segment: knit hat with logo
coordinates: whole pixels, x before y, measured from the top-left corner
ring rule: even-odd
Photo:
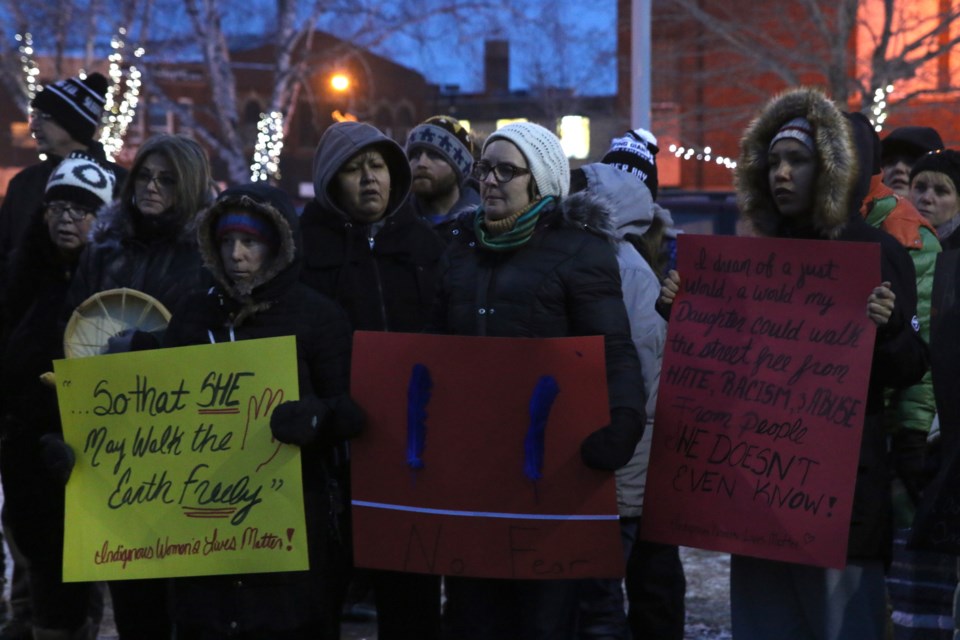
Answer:
[[[659,150],[656,137],[646,129],[638,128],[612,140],[610,148],[601,160],[602,163],[611,165],[621,170],[634,175],[641,179],[649,190],[655,201],[658,190],[658,175],[655,157]]]
[[[31,101],[31,107],[47,114],[77,141],[84,144],[90,144],[100,123],[105,104],[108,81],[102,74],[95,72],[83,78],[67,78],[45,86]]]
[[[112,201],[116,179],[113,171],[101,165],[93,158],[82,152],[74,151],[61,161],[48,180],[44,196],[44,202],[67,201],[96,211]]]

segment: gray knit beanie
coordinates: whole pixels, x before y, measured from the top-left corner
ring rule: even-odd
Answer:
[[[483,147],[484,151],[494,140],[503,139],[512,143],[521,151],[527,162],[536,185],[541,196],[555,196],[564,197],[568,195],[570,182],[570,169],[569,162],[557,136],[542,126],[527,122],[507,124],[487,137]]]

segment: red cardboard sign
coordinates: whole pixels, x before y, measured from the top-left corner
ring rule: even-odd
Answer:
[[[623,563],[613,474],[589,470],[578,456],[581,439],[609,421],[602,337],[550,339],[490,338],[368,332],[355,333],[350,393],[367,413],[366,431],[352,443],[352,486],[355,561],[358,566],[412,572],[496,578],[544,579],[623,576]],[[525,471],[525,441],[531,421],[531,397],[543,378],[553,378],[558,388],[544,431],[542,478],[532,481]],[[426,414],[423,444],[411,457],[422,462],[422,469],[408,461],[409,424],[416,424],[418,399]],[[431,383],[428,402],[412,381],[415,366],[423,365]]]
[[[875,329],[865,312],[868,294],[880,283],[879,248],[876,244],[684,235],[680,237],[678,270],[683,280],[671,314],[661,376],[644,511],[643,535],[646,539],[784,561],[838,568],[844,566]]]

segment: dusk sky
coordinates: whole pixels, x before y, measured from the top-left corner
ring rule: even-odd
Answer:
[[[597,0],[588,4],[577,0],[559,0],[549,3],[526,0],[517,0],[511,6],[523,16],[493,15],[461,28],[465,35],[456,34],[439,18],[416,29],[419,37],[427,42],[424,47],[416,36],[401,33],[374,47],[376,51],[421,72],[432,82],[440,84],[458,84],[463,92],[481,91],[483,82],[483,41],[492,38],[508,39],[511,44],[511,89],[527,88],[538,67],[557,85],[576,87],[579,93],[589,95],[608,95],[616,92],[616,69],[614,57],[616,46],[616,0]],[[332,27],[333,18],[318,26],[337,33]]]

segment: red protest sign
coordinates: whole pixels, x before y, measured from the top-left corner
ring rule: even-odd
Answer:
[[[683,281],[671,314],[661,376],[644,509],[643,536],[647,539],[765,558],[831,567],[844,565],[875,330],[865,313],[866,297],[880,281],[879,247],[875,244],[681,235],[678,269]]]
[[[609,421],[602,337],[550,339],[488,338],[370,332],[355,333],[350,393],[367,414],[366,431],[352,443],[352,490],[355,563],[359,566],[410,572],[480,577],[533,579],[623,576],[623,564],[613,474],[587,469],[579,458],[579,444],[586,435]],[[524,449],[531,423],[531,399],[536,395],[543,428],[542,466]],[[554,382],[557,393],[541,403],[544,381]]]

